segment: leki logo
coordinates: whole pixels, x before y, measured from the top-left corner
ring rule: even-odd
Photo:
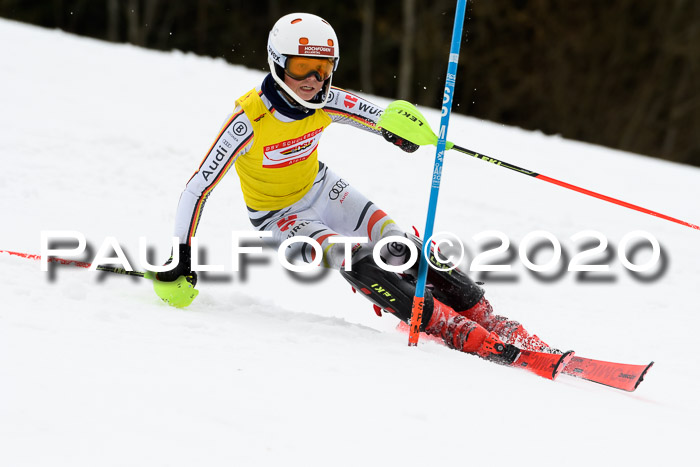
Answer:
[[[283,232],[287,230],[294,225],[296,218],[297,220],[297,215],[293,215],[284,218],[277,222],[277,224],[281,231]]]
[[[371,285],[371,288],[381,296],[383,296],[387,298],[390,302],[394,302],[396,300],[389,291],[388,291],[380,285],[376,283]]]
[[[313,55],[334,56],[334,47],[328,46],[304,45],[299,45],[299,55]]]
[[[348,108],[354,108],[357,103],[358,99],[358,97],[347,95],[346,96],[344,102],[345,107]]]

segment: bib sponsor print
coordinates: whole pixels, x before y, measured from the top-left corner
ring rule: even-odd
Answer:
[[[263,168],[280,168],[289,166],[302,161],[311,156],[318,146],[323,130],[323,128],[319,128],[300,137],[278,143],[271,145],[265,146],[263,150]]]

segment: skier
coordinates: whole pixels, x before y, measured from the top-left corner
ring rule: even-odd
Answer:
[[[386,310],[405,322],[409,322],[415,288],[415,270],[400,275],[380,268],[372,258],[371,250],[381,239],[391,236],[410,237],[382,210],[317,158],[317,146],[325,128],[333,122],[348,124],[384,137],[387,141],[409,153],[418,150],[418,145],[376,127],[382,111],[380,107],[354,94],[330,85],[340,57],[338,39],[330,24],[318,16],[304,13],[295,13],[279,18],[269,34],[267,51],[270,72],[258,87],[241,96],[203,161],[182,192],[176,212],[175,234],[179,239],[179,262],[172,270],[157,273],[154,287],[160,297],[174,306],[187,306],[196,296],[196,272],[191,270],[191,238],[195,235],[205,202],[213,189],[233,165],[237,171],[250,222],[257,230],[270,232],[276,246],[295,235],[313,238],[322,248],[324,266],[338,270],[354,289],[363,293],[379,308]],[[548,350],[547,345],[516,322],[494,314],[481,288],[458,270],[448,271],[429,268],[421,330],[441,338],[450,347],[502,363],[512,363],[519,355],[519,347],[529,350]],[[404,265],[410,252],[404,243],[394,242],[383,245],[379,255],[387,264]],[[370,242],[353,247],[352,268],[345,268],[345,244],[330,242],[336,236],[366,236]],[[314,260],[309,244],[298,242],[287,250],[288,258],[300,257],[308,263]]]

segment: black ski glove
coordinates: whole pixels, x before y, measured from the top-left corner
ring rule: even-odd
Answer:
[[[165,282],[171,282],[176,280],[181,276],[187,276],[189,282],[195,285],[197,281],[197,273],[191,270],[191,247],[187,244],[179,244],[179,261],[176,267],[168,271],[160,272],[156,273],[156,279]],[[166,261],[165,265],[169,264],[173,261],[173,257],[171,253],[171,257]]]
[[[412,153],[416,151],[419,147],[419,145],[407,140],[400,137],[394,134],[383,128],[382,127],[381,132],[385,140],[401,148],[404,152]]]

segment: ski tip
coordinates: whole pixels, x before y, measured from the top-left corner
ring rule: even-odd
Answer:
[[[574,356],[575,352],[572,350],[564,352],[558,362],[555,366],[552,373],[552,380],[556,379],[557,377],[571,360]]]
[[[643,380],[649,370],[654,364],[652,360],[641,373],[639,377],[632,390],[632,391],[636,390],[636,389]]]

